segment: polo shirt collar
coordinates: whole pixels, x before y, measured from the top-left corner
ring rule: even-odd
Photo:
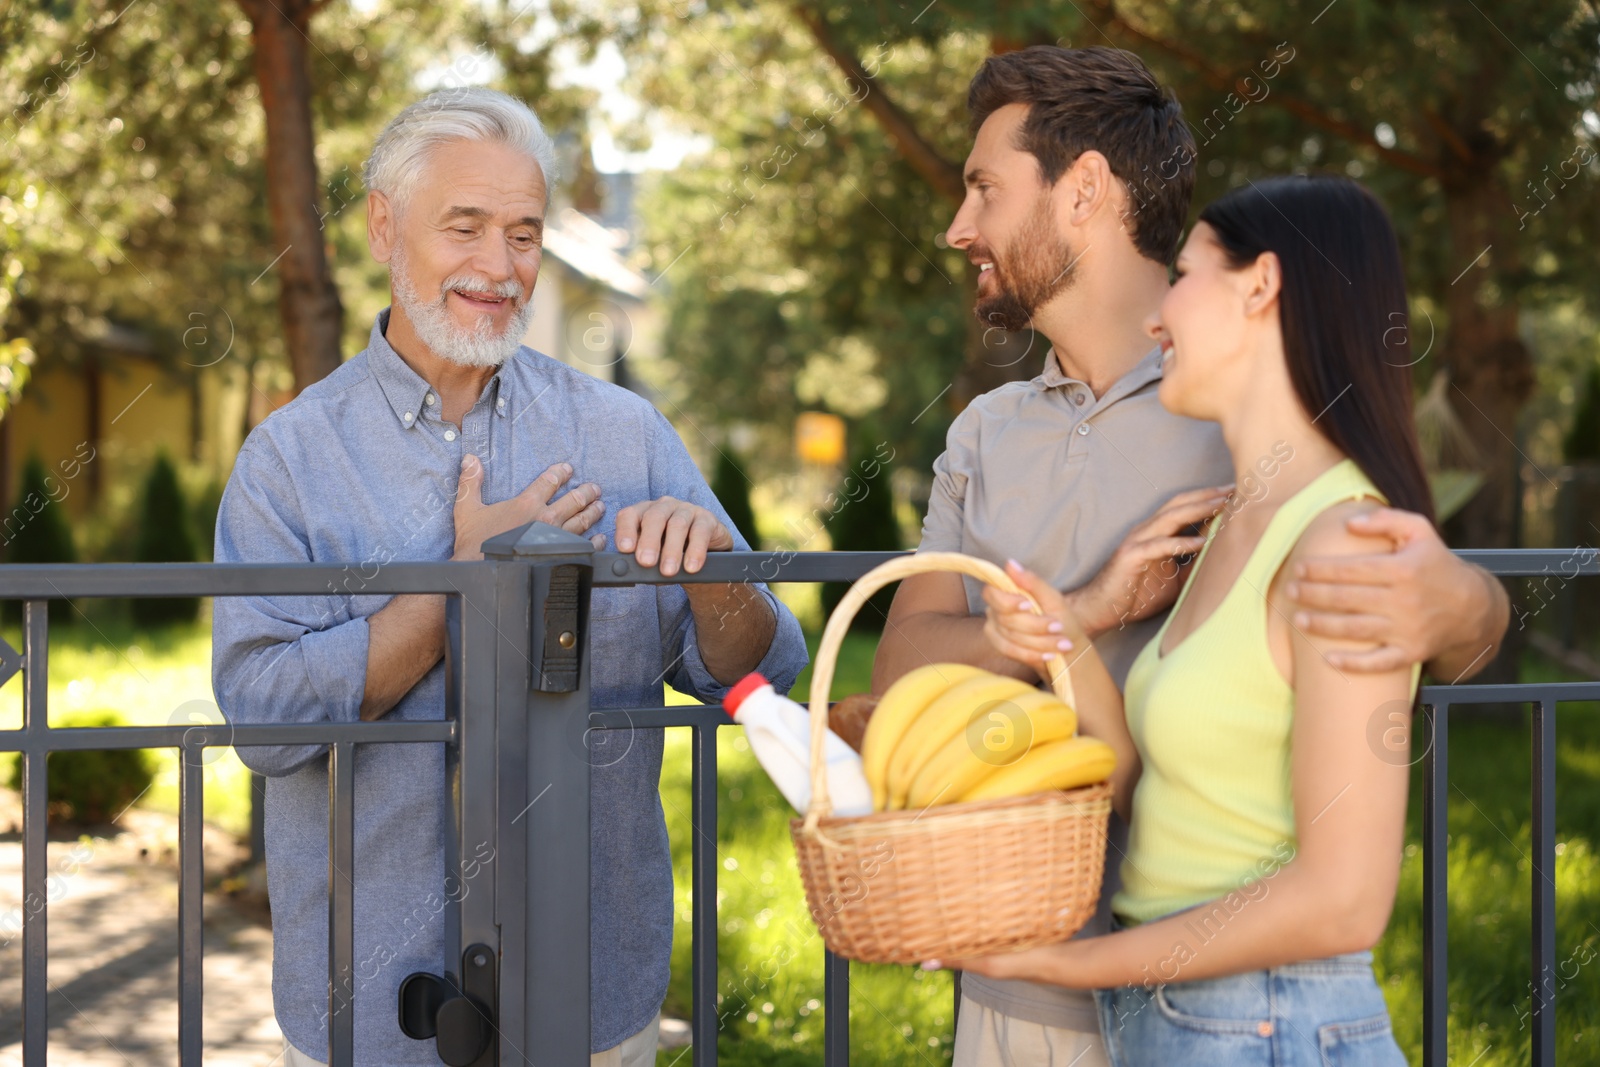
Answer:
[[[433,390],[429,383],[413,370],[389,343],[385,336],[390,317],[390,309],[386,308],[377,314],[369,339],[368,358],[372,372],[397,419],[404,428],[415,426],[420,420],[425,409],[425,399]],[[505,365],[501,365],[487,384],[481,397],[487,397],[496,416],[506,417],[508,405],[503,387]]]
[[[1157,345],[1110,387],[1104,395],[1096,401],[1095,407],[1104,407],[1145,387],[1163,376],[1163,365],[1160,346]],[[1047,352],[1044,368],[1038,380],[1044,388],[1049,389],[1072,385],[1084,385],[1078,380],[1067,376],[1062,370],[1052,347]]]

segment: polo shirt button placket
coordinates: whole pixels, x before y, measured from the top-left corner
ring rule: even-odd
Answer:
[[[1088,422],[1083,422],[1078,425],[1076,432],[1079,436],[1087,436],[1090,432],[1090,426]]]

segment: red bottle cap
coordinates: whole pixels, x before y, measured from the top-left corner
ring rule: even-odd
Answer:
[[[722,700],[722,705],[730,716],[735,716],[739,708],[747,697],[762,687],[770,685],[769,681],[758,672],[752,672],[732,687]]]

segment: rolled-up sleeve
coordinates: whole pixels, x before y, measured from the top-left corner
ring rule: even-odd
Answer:
[[[973,407],[969,406],[952,423],[947,433],[946,449],[935,461],[933,467],[933,482],[923,526],[919,552],[941,551],[958,552],[963,550],[964,515],[969,481],[973,473],[976,453],[974,441],[978,419]]]
[[[213,685],[217,702],[228,722],[239,725],[358,721],[365,684],[369,630],[365,617],[350,618],[347,601],[337,597],[218,596],[213,603]],[[313,562],[295,488],[282,464],[273,456],[248,446],[240,453],[221,500],[217,521],[214,559],[219,563],[304,563]],[[237,750],[244,764],[265,775],[287,775],[327,750],[325,745],[243,746]]]
[[[684,587],[677,585],[657,586],[664,662],[671,665],[664,680],[675,689],[709,703],[718,702],[732,686],[716,679],[705,665],[700,638]],[[730,531],[738,551],[751,549],[744,532],[737,529],[705,481],[671,424],[656,412],[650,446],[650,497],[672,496],[711,510]],[[762,582],[749,583],[767,601],[776,619],[776,628],[770,644],[755,670],[768,679],[779,693],[786,693],[809,661],[803,634],[797,619]],[[736,613],[721,620],[723,626],[740,626]]]

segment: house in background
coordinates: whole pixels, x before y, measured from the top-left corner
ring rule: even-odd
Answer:
[[[78,522],[102,509],[116,493],[134,494],[157,451],[164,450],[200,480],[225,481],[247,430],[293,397],[289,391],[266,392],[250,385],[243,362],[228,358],[206,367],[163,358],[146,335],[125,325],[106,323],[89,342],[90,355],[80,366],[53,359],[44,345],[22,396],[0,419],[0,500],[8,509],[16,495],[22,466],[32,451],[52,470],[63,460],[93,454],[60,502]],[[660,317],[649,281],[624,262],[631,238],[624,224],[631,219],[631,175],[605,175],[607,210],[600,220],[566,206],[553,212],[546,229],[545,254],[534,296],[535,314],[523,343],[599,378],[633,389],[640,384],[628,368],[660,355]]]

